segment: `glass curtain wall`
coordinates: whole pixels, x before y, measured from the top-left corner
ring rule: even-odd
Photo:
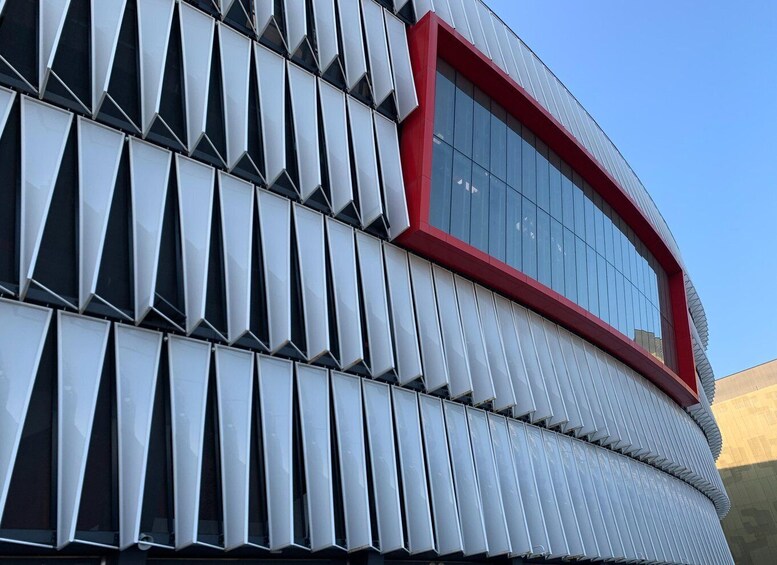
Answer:
[[[569,299],[635,341],[670,367],[676,369],[673,332],[666,274],[629,227],[593,189],[537,136],[445,62],[439,59],[437,72],[430,224],[517,269]]]

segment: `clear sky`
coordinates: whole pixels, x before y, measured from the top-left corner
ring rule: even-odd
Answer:
[[[679,244],[686,265],[703,302],[710,326],[709,357],[718,378],[777,357],[777,0],[706,0],[702,2],[690,0],[486,0],[487,4],[534,50],[595,118],[630,163],[657,204]]]

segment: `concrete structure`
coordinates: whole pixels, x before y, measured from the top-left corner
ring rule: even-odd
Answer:
[[[773,563],[777,550],[777,359],[718,380],[716,399],[713,410],[720,427],[725,443],[717,464],[732,502],[732,510],[722,523],[732,553],[737,564],[767,565]]]
[[[0,0],[0,555],[137,562],[173,559],[380,561],[578,560],[641,563],[731,563],[719,520],[731,506],[714,462],[722,441],[708,405],[715,391],[704,311],[667,226],[641,182],[590,115],[521,40],[480,0]]]

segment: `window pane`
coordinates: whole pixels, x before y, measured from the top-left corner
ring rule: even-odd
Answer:
[[[562,189],[562,222],[564,227],[574,231],[574,222],[575,216],[574,187],[571,179],[566,173],[570,172],[565,164],[562,163],[562,169],[560,177]],[[582,218],[583,211],[581,209],[580,213]]]
[[[508,116],[507,139],[506,181],[508,185],[520,191],[521,187],[521,164],[522,148],[521,127],[520,123],[511,116]]]
[[[521,190],[523,195],[534,203],[536,203],[537,194],[536,183],[536,152],[534,146],[534,135],[530,132],[524,129],[522,133],[522,175]]]
[[[548,151],[547,145],[537,139],[536,145],[537,149],[537,170],[536,174],[537,182],[537,198],[536,202],[539,208],[549,213],[549,203],[550,198],[549,191],[549,174]]]
[[[491,128],[490,133],[491,137],[490,148],[490,170],[491,174],[504,181],[506,180],[507,146],[507,136],[506,111],[496,103],[492,102],[491,107]]]
[[[537,250],[538,272],[537,280],[548,287],[552,286],[551,276],[550,245],[550,218],[548,214],[538,208],[537,211]]]
[[[588,191],[591,189],[584,191],[585,197],[585,240],[587,244],[595,249],[596,245],[595,230],[596,216],[595,212],[596,208],[592,199],[592,194]]]
[[[489,254],[494,257],[502,261],[506,261],[506,249],[505,245],[506,237],[506,184],[492,175],[490,180],[489,207]]]
[[[551,288],[560,294],[564,295],[564,262],[563,229],[560,221],[550,218],[551,226],[551,244],[550,248],[551,258]]]
[[[522,221],[521,198],[520,193],[508,187],[507,191],[506,248],[506,263],[519,270],[523,270],[521,261],[522,235],[521,229]]]
[[[606,261],[603,256],[597,254],[597,280],[599,299],[599,317],[606,322],[610,323],[609,305]]]
[[[578,304],[584,309],[589,310],[588,282],[587,271],[587,261],[586,246],[583,240],[578,237],[575,238],[576,256],[576,268],[577,296]]]
[[[478,164],[485,168],[489,168],[490,136],[490,125],[491,121],[490,106],[490,99],[479,89],[475,88],[474,119],[473,160]]]
[[[471,173],[471,161],[465,156],[458,152],[454,152],[453,165],[451,200],[450,234],[464,241],[469,241],[470,195]]]
[[[437,139],[433,138],[433,163],[430,204],[430,224],[446,232],[450,231],[451,191],[453,148]]]
[[[579,304],[577,291],[576,270],[576,251],[575,236],[571,230],[564,228],[564,290],[564,294],[572,301]]]
[[[586,200],[580,184],[576,184],[572,181],[572,189],[574,196],[574,231],[577,236],[585,239],[586,235]]]
[[[593,248],[587,245],[586,247],[587,263],[588,285],[588,293],[589,311],[601,318],[601,312],[598,305],[599,296],[598,287],[598,265],[597,256]]]
[[[613,266],[609,263],[606,264],[607,274],[607,295],[609,302],[609,307],[608,312],[610,325],[614,327],[618,327],[618,316],[617,293],[616,272]]]
[[[563,220],[562,205],[562,177],[560,169],[560,160],[556,154],[551,151],[549,153],[549,172],[550,178],[549,182],[550,192],[550,213],[552,217],[561,222]]]
[[[536,230],[536,218],[537,214],[536,205],[526,197],[522,197],[522,210],[523,214],[522,231],[523,235],[522,240],[522,253],[523,269],[524,273],[537,280],[537,245],[536,241],[537,237]]]
[[[488,244],[489,228],[488,223],[489,201],[488,193],[489,191],[489,175],[487,171],[474,163],[472,169],[471,202],[471,218],[469,243],[475,247],[487,253],[488,251]]]
[[[459,74],[456,79],[455,115],[454,132],[454,148],[471,157],[472,153],[473,103],[473,85]]]
[[[446,63],[440,60],[438,66],[436,81],[435,108],[435,134],[448,143],[452,145],[453,141],[454,110],[456,90],[455,87],[455,71]]]

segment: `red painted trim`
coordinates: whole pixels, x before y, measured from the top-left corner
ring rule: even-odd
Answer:
[[[583,337],[624,362],[649,379],[681,405],[686,406],[697,403],[696,378],[682,269],[678,260],[632,199],[584,147],[547,111],[505,73],[435,14],[430,12],[407,32],[420,107],[404,121],[401,137],[401,151],[411,226],[398,240],[405,246],[522,303]],[[436,71],[438,57],[444,59],[534,132],[568,164],[586,180],[630,227],[651,252],[668,275],[679,372],[679,376],[635,342],[561,295],[506,264],[428,224],[430,202]]]

